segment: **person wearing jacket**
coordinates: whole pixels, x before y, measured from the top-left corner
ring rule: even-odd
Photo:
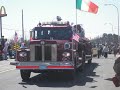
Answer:
[[[4,60],[7,60],[8,59],[7,56],[9,43],[8,44],[7,40],[6,38],[3,50],[4,56]]]
[[[107,58],[108,56],[109,49],[107,45],[106,44],[103,48],[104,57]]]

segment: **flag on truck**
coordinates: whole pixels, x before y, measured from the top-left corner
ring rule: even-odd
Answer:
[[[73,33],[73,39],[78,42],[79,42],[80,36],[79,35],[75,33],[74,35]]]
[[[98,11],[98,6],[94,3],[89,0],[76,0],[76,9],[78,9],[82,11],[90,12],[96,14]]]
[[[17,41],[18,43],[18,36],[17,32],[15,32],[14,39],[15,44]]]

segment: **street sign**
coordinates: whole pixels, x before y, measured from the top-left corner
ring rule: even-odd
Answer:
[[[3,6],[1,6],[0,11],[0,17],[2,17],[7,16],[5,7]]]

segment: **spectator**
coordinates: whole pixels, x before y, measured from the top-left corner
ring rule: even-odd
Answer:
[[[103,49],[101,45],[99,45],[98,48],[98,58],[102,55],[102,51]]]
[[[114,57],[116,57],[116,55],[118,52],[118,50],[116,46],[114,46],[113,49]]]
[[[3,59],[7,60],[8,58],[7,57],[8,49],[9,43],[8,45],[7,39],[5,39],[5,42],[3,50],[4,55],[3,53]]]
[[[107,45],[106,44],[103,48],[104,56],[106,59],[108,56],[109,49]]]
[[[20,49],[21,48],[27,48],[25,44],[26,43],[21,43]]]
[[[11,45],[8,46],[8,52],[10,60],[12,57],[12,52]]]

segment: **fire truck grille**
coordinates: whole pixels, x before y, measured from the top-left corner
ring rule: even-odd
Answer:
[[[35,60],[42,60],[42,46],[35,46]]]
[[[34,46],[35,51],[33,50],[33,51],[31,51],[31,53],[32,55],[31,58],[33,60],[35,59],[35,61],[56,61],[57,58],[57,46],[54,44],[53,45],[36,45]],[[33,49],[33,46],[32,46]],[[32,53],[34,53],[32,54]],[[34,55],[33,55],[34,54]],[[33,58],[34,57],[34,58]]]
[[[44,54],[45,52],[45,60],[51,60],[51,46],[45,46],[44,52],[45,50]]]

